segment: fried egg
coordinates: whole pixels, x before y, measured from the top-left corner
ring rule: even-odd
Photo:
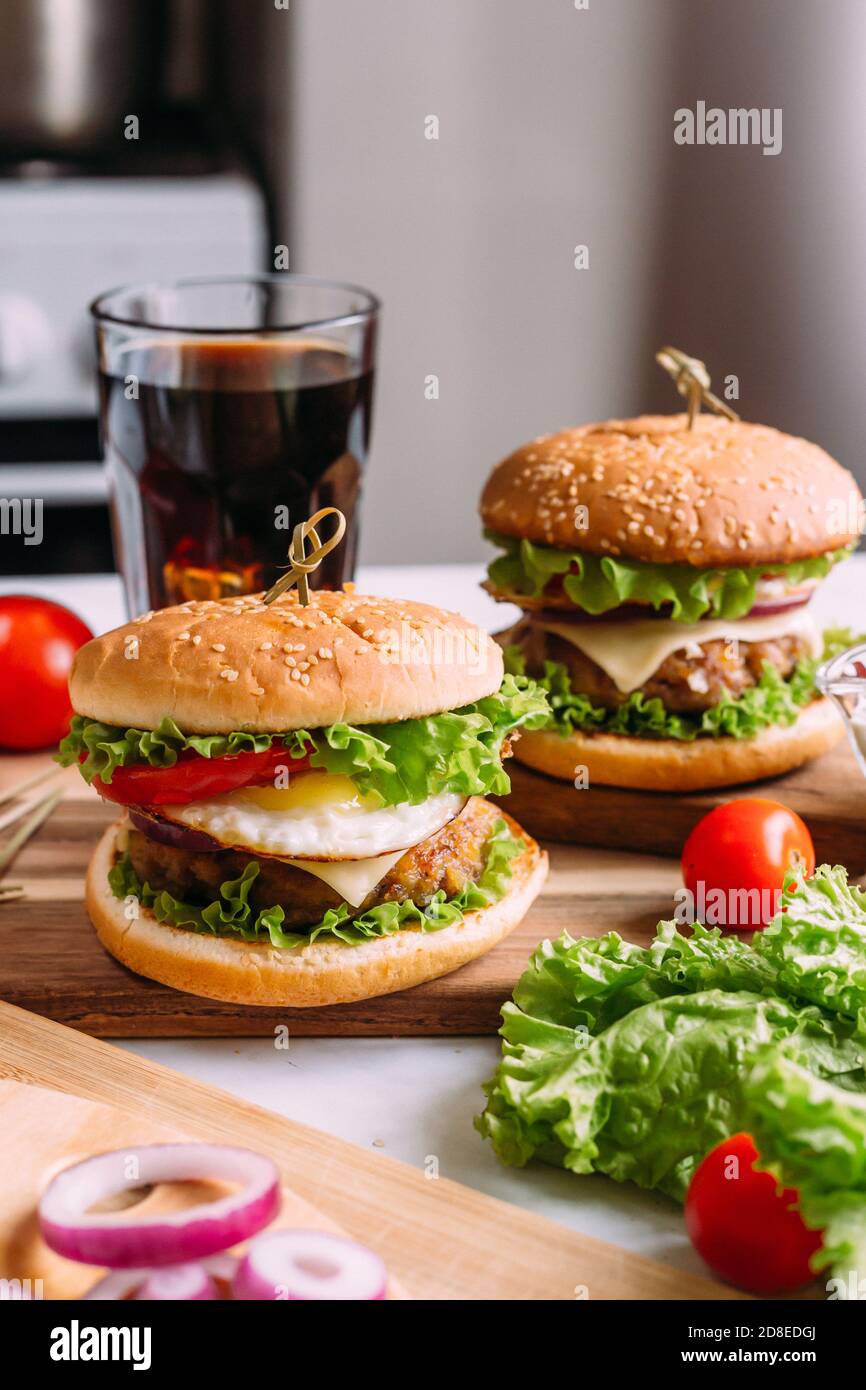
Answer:
[[[348,777],[317,771],[294,775],[286,789],[272,786],[244,788],[182,806],[160,808],[163,818],[203,831],[225,846],[286,859],[321,860],[354,860],[386,855],[415,846],[435,833],[460,812],[467,798],[450,793],[433,796],[417,806],[407,803],[382,807],[377,798],[363,795]]]

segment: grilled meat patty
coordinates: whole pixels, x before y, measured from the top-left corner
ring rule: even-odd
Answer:
[[[794,635],[761,642],[714,640],[695,648],[684,648],[668,656],[640,689],[648,698],[658,697],[672,713],[700,713],[719,703],[725,690],[734,698],[759,682],[766,661],[773,665],[783,678],[789,677],[800,660],[811,655],[809,645],[803,637]],[[596,705],[612,709],[629,699],[599,666],[570,643],[526,621],[520,623],[506,635],[508,642],[516,643],[524,654],[528,673],[541,672],[545,659],[561,663],[568,669],[573,691],[585,694]],[[624,625],[623,640],[627,642],[627,629]]]
[[[337,908],[344,899],[333,889],[309,873],[271,857],[261,857],[234,849],[198,854],[162,844],[131,827],[127,848],[137,877],[156,891],[166,890],[176,898],[195,905],[205,905],[218,897],[220,883],[240,877],[250,862],[258,863],[259,872],[252,884],[249,900],[256,912],[279,904],[286,914],[285,927],[301,930],[319,922],[327,910]],[[470,799],[460,814],[429,839],[408,850],[354,912],[353,916],[384,902],[412,899],[418,906],[426,906],[440,889],[453,898],[468,882],[477,882],[486,863],[485,847],[500,811],[479,797]]]

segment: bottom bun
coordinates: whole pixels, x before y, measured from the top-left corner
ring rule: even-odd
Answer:
[[[145,908],[134,921],[126,920],[124,901],[113,896],[106,877],[115,860],[117,825],[108,828],[93,854],[87,874],[85,904],[101,942],[114,957],[136,973],[185,992],[222,1001],[263,1006],[313,1007],[361,1000],[399,991],[448,973],[490,950],[520,923],[547,877],[547,853],[502,811],[510,832],[525,841],[525,853],[511,861],[512,875],[507,895],[494,904],[468,913],[462,922],[431,933],[409,928],[386,937],[349,945],[335,941],[288,949],[206,935],[161,923]]]
[[[576,732],[564,737],[555,731],[523,732],[515,747],[515,756],[524,764],[551,776],[573,782],[578,769],[586,769],[587,783],[659,791],[683,792],[735,785],[781,775],[828,751],[845,736],[842,721],[830,702],[820,697],[805,707],[792,726],[775,725],[748,739],[706,736],[688,742],[672,739],[655,739],[613,734]]]

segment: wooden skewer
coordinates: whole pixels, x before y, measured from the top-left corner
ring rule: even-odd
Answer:
[[[21,848],[53,811],[63,796],[63,791],[61,790],[49,795],[33,807],[27,806],[24,811],[30,810],[31,814],[0,852],[0,875],[6,870]]]
[[[64,770],[58,766],[54,766],[35,774],[15,786],[0,791],[0,805],[15,799],[27,791],[47,780],[56,777]]]
[[[0,832],[15,824],[44,802],[42,798],[35,797],[21,805],[13,807],[0,817]]]

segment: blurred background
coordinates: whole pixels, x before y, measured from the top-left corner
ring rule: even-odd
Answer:
[[[86,305],[100,291],[128,281],[275,269],[298,271],[365,284],[385,301],[360,557],[368,562],[478,559],[485,553],[476,518],[477,494],[492,463],[529,437],[588,419],[676,407],[677,397],[652,358],[669,341],[706,360],[717,386],[734,373],[742,415],[815,438],[861,477],[859,366],[866,346],[866,180],[862,175],[865,6],[856,0],[411,0],[3,0],[0,4],[0,498],[41,497],[45,504],[45,545],[0,534],[2,573],[91,573],[112,568],[104,479],[99,464],[93,346]],[[674,142],[674,111],[702,100],[709,106],[783,108],[783,148],[771,158],[754,146],[680,146]],[[581,245],[589,265],[574,266]]]

